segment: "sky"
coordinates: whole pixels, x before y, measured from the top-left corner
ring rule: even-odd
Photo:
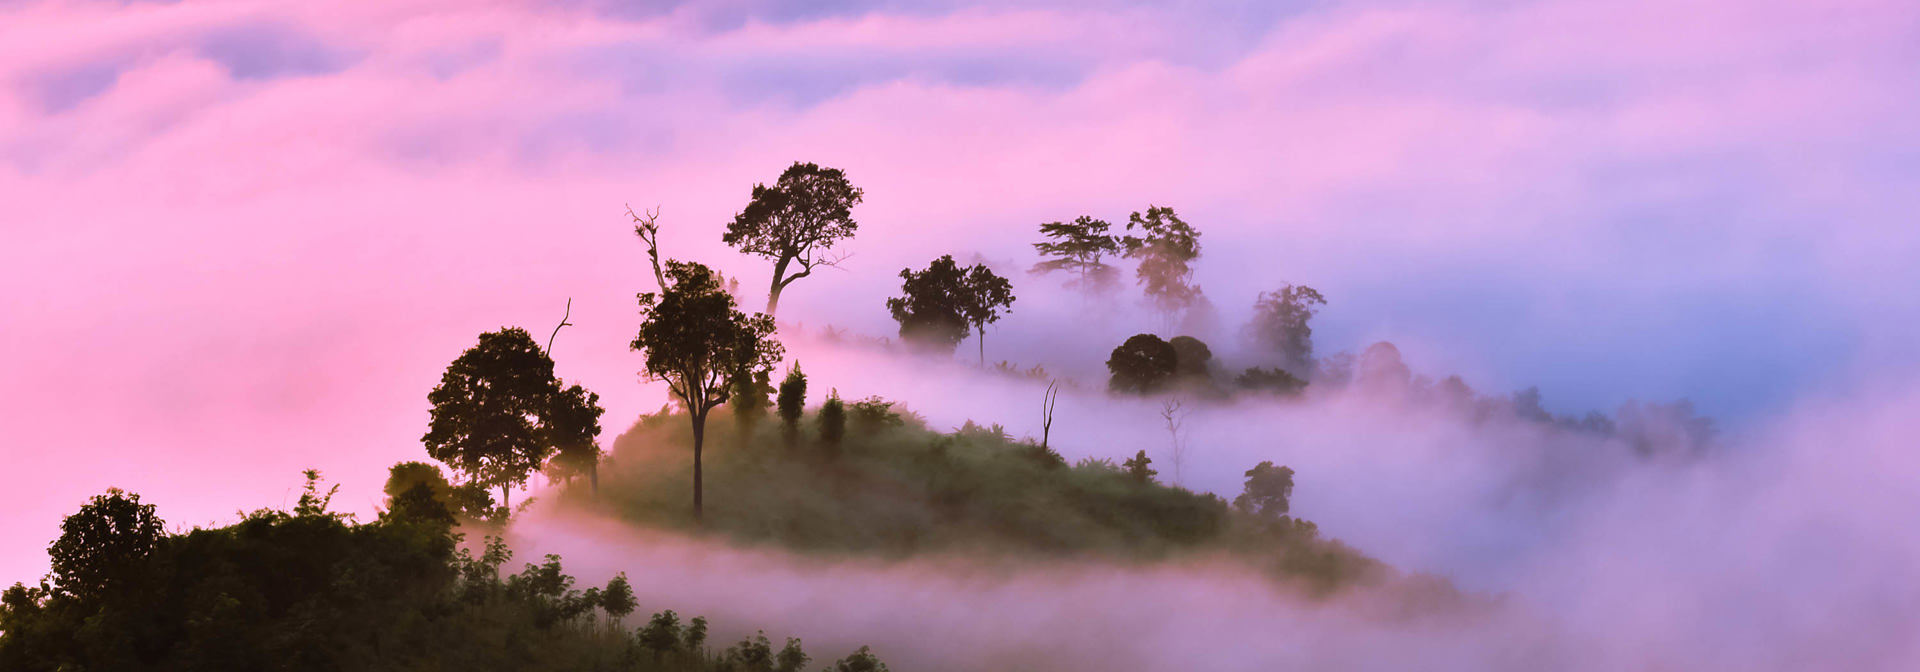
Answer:
[[[571,299],[571,322],[553,344],[559,374],[603,395],[612,434],[665,397],[636,376],[634,294],[652,286],[625,208],[661,208],[665,254],[709,262],[761,288],[769,265],[726,249],[719,234],[752,189],[797,160],[841,167],[866,194],[846,268],[797,282],[782,299],[782,320],[885,336],[896,272],[946,253],[1006,269],[1025,298],[988,338],[989,358],[1095,371],[1107,346],[1089,347],[1048,279],[1026,277],[1037,224],[1087,214],[1118,222],[1149,205],[1171,205],[1204,233],[1196,278],[1222,312],[1221,343],[1259,291],[1305,282],[1330,299],[1314,330],[1322,353],[1392,340],[1417,370],[1497,393],[1538,385],[1552,411],[1610,410],[1627,400],[1689,399],[1731,431],[1765,422],[1811,395],[1899,384],[1920,369],[1920,188],[1920,5],[1890,0],[1529,2],[483,3],[407,1],[347,5],[269,2],[0,2],[0,450],[0,583],[37,577],[61,517],[109,486],[143,493],[176,526],[221,523],[239,510],[288,504],[306,466],[328,472],[352,510],[371,512],[386,465],[420,457],[428,389],[478,333],[513,324],[546,333]],[[1101,338],[1135,329],[1102,323]]]

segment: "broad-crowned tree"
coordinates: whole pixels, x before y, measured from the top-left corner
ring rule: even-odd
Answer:
[[[1152,334],[1137,334],[1113,350],[1107,363],[1110,373],[1109,390],[1116,392],[1144,394],[1160,390],[1177,372],[1177,352],[1172,345]]]
[[[1082,215],[1070,223],[1060,222],[1042,223],[1039,228],[1042,235],[1050,240],[1032,244],[1043,260],[1032,268],[1031,272],[1040,274],[1063,271],[1073,274],[1076,278],[1068,283],[1068,287],[1092,294],[1104,293],[1115,285],[1116,269],[1102,260],[1109,255],[1119,255],[1120,239],[1108,233],[1111,225],[1105,221]]]
[[[1307,375],[1314,370],[1310,320],[1326,302],[1322,294],[1309,286],[1287,284],[1274,291],[1259,293],[1253,307],[1253,316],[1245,329],[1245,334],[1257,348],[1280,357],[1282,368],[1299,376]]]
[[[1169,341],[1176,354],[1176,375],[1183,379],[1206,379],[1209,375],[1209,369],[1213,356],[1209,346],[1193,336],[1177,336]]]
[[[851,208],[862,201],[863,191],[849,182],[842,170],[822,167],[812,163],[797,162],[782,173],[774,185],[755,184],[749,203],[727,228],[722,240],[742,252],[772,259],[774,270],[765,314],[775,315],[782,291],[791,283],[812,273],[817,266],[833,266],[843,257],[831,256],[834,245],[855,235],[858,225],[851,217]]]
[[[521,484],[557,450],[567,448],[570,465],[590,464],[598,459],[598,450],[591,441],[599,433],[597,396],[577,386],[563,389],[554,372],[554,363],[526,331],[516,327],[480,334],[478,344],[451,362],[439,383],[427,396],[432,405],[429,431],[421,438],[430,456],[463,474],[471,482],[501,489],[504,505],[510,505],[510,486]]]
[[[1136,277],[1150,303],[1163,317],[1170,327],[1174,315],[1198,304],[1202,297],[1201,289],[1192,282],[1193,274],[1191,263],[1200,256],[1199,232],[1178,217],[1171,207],[1150,206],[1145,213],[1135,212],[1130,215],[1127,230],[1141,232],[1139,236],[1129,234],[1120,240],[1126,257],[1137,260]]]
[[[713,408],[727,401],[734,386],[732,378],[740,373],[770,370],[783,354],[783,347],[771,337],[775,329],[773,318],[767,314],[746,315],[737,309],[734,298],[722,289],[715,274],[704,265],[669,260],[666,273],[669,285],[662,292],[638,294],[642,323],[630,348],[645,352],[645,377],[667,382],[670,392],[682,402],[691,417],[694,455],[694,515],[697,521],[703,518],[702,460],[706,419]]]
[[[1233,504],[1237,509],[1250,514],[1272,517],[1288,514],[1289,510],[1289,501],[1294,484],[1293,479],[1295,472],[1287,466],[1276,466],[1270,461],[1264,461],[1246,472],[1243,493],[1234,500]]]
[[[967,311],[971,303],[968,273],[955,263],[951,255],[945,255],[930,263],[926,269],[916,272],[906,268],[901,271],[903,296],[887,299],[887,305],[893,317],[900,325],[899,335],[904,342],[921,350],[950,354],[965,337],[971,324]]]
[[[49,548],[54,591],[84,600],[101,598],[130,588],[145,573],[144,562],[156,553],[166,533],[153,505],[141,503],[138,495],[111,489],[105,494],[95,496],[77,512],[61,522],[62,534]]]

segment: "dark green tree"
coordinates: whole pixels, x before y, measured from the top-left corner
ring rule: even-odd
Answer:
[[[843,402],[837,393],[837,389],[831,391],[818,413],[819,431],[820,441],[829,447],[838,446],[845,435],[847,416]]]
[[[1233,502],[1234,507],[1249,514],[1271,517],[1286,515],[1289,511],[1289,501],[1294,485],[1293,477],[1295,472],[1287,466],[1276,466],[1270,461],[1263,461],[1245,473],[1244,491]]]
[[[900,325],[901,340],[921,350],[950,354],[965,337],[971,324],[967,311],[971,303],[968,273],[955,263],[951,255],[944,255],[918,273],[906,268],[901,271],[903,296],[888,299],[887,305],[893,317]]]
[[[151,504],[141,504],[139,495],[111,489],[105,494],[95,496],[77,512],[61,522],[62,534],[49,548],[52,588],[56,593],[83,600],[98,599],[141,582],[147,560],[156,553],[166,536],[162,521]]]
[[[510,504],[510,486],[521,484],[563,445],[567,449],[571,467],[597,462],[598,450],[592,439],[599,434],[597,397],[576,385],[563,390],[553,371],[554,363],[526,331],[517,327],[480,334],[479,343],[452,362],[428,397],[432,405],[429,431],[421,438],[430,456],[459,470],[470,482],[501,489],[504,504]]]
[[[1123,462],[1126,472],[1135,482],[1143,485],[1151,483],[1158,472],[1150,468],[1152,461],[1143,450],[1139,450],[1135,456]]]
[[[773,661],[775,672],[802,672],[807,664],[812,658],[803,651],[801,640],[797,638],[789,637],[781,651],[775,654]]]
[[[790,445],[798,436],[799,423],[804,413],[807,383],[806,377],[796,361],[780,385],[778,393],[778,412],[783,424],[783,430]]]
[[[551,462],[550,473],[567,481],[582,474],[588,477],[591,494],[597,495],[598,487],[597,465],[603,455],[596,439],[602,431],[600,420],[605,411],[599,404],[599,395],[573,384],[556,395],[550,417],[551,439],[557,448]]]
[[[1005,313],[1010,313],[1010,306],[1015,300],[1009,281],[995,274],[982,263],[969,268],[966,279],[966,290],[963,314],[978,336],[979,366],[984,369],[984,330],[986,325],[994,323]]]
[[[727,401],[733,387],[729,378],[743,371],[768,371],[780,358],[784,348],[771,337],[775,328],[772,316],[761,314],[750,317],[737,310],[733,297],[722,289],[714,273],[703,265],[669,260],[667,274],[670,285],[660,293],[643,293],[637,296],[643,321],[630,348],[645,352],[645,374],[649,379],[666,381],[672,394],[682,402],[691,417],[694,446],[694,517],[703,520],[702,460],[706,419],[713,408]]]
[[[1260,293],[1253,306],[1254,312],[1252,319],[1245,328],[1245,334],[1258,348],[1279,357],[1283,368],[1296,375],[1304,376],[1314,370],[1310,320],[1326,302],[1322,294],[1313,288],[1302,285],[1286,284],[1276,291]]]
[[[610,580],[606,587],[599,595],[601,609],[617,623],[633,612],[637,606],[637,600],[625,572],[620,572]]]
[[[861,646],[856,652],[836,662],[828,672],[888,672],[888,667],[872,652],[868,646]]]
[[[1152,334],[1137,334],[1113,350],[1107,363],[1110,373],[1109,390],[1116,392],[1145,394],[1157,391],[1173,378],[1177,370],[1177,352],[1172,345]]]
[[[1198,304],[1203,299],[1201,289],[1193,283],[1192,262],[1200,256],[1199,232],[1177,216],[1172,208],[1151,206],[1145,213],[1135,212],[1130,215],[1127,230],[1141,232],[1140,237],[1130,234],[1120,239],[1126,257],[1137,260],[1136,277],[1150,303],[1171,324],[1173,315]]]
[[[1176,354],[1176,376],[1183,379],[1206,379],[1209,375],[1209,367],[1213,356],[1209,347],[1202,340],[1189,336],[1177,336],[1169,341]]]
[[[1040,224],[1040,233],[1050,240],[1032,244],[1043,260],[1032,268],[1031,272],[1041,274],[1062,271],[1072,273],[1076,278],[1068,283],[1067,287],[1094,294],[1100,294],[1110,290],[1115,284],[1116,269],[1102,260],[1109,255],[1119,255],[1120,239],[1108,233],[1110,223],[1087,216],[1080,216],[1070,223],[1054,222]]]
[[[1281,368],[1270,368],[1250,367],[1237,376],[1234,381],[1237,386],[1244,390],[1284,395],[1292,395],[1300,393],[1307,386],[1307,382]]]
[[[791,283],[812,273],[816,266],[833,266],[845,257],[831,256],[834,245],[855,235],[858,225],[851,217],[851,208],[862,201],[863,191],[849,182],[842,170],[822,167],[812,163],[796,162],[782,173],[773,187],[755,184],[749,203],[727,228],[722,240],[742,252],[773,260],[774,269],[766,311],[769,316],[776,314],[781,293]],[[800,271],[788,273],[796,263]]]

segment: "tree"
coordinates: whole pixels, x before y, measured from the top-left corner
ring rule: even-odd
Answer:
[[[1307,382],[1281,368],[1271,368],[1249,367],[1235,378],[1235,384],[1243,390],[1263,392],[1280,395],[1292,395],[1300,393],[1307,386]]]
[[[705,423],[711,409],[727,401],[733,386],[729,378],[743,371],[769,370],[780,358],[784,348],[770,337],[775,329],[772,316],[759,314],[749,317],[737,310],[734,299],[722,289],[714,272],[699,263],[667,262],[669,286],[659,293],[642,293],[637,296],[643,321],[630,348],[645,352],[645,377],[667,382],[670,392],[684,404],[692,422],[694,459],[694,514],[696,521],[703,520],[702,462]]]
[[[1143,450],[1139,450],[1134,457],[1123,462],[1129,477],[1139,484],[1144,485],[1151,483],[1158,472],[1150,468],[1152,461]]]
[[[141,579],[144,562],[156,553],[166,536],[162,521],[151,504],[142,504],[138,495],[110,488],[106,494],[95,496],[77,512],[62,521],[62,535],[48,548],[54,592],[83,600],[97,599],[127,588]]]
[[[572,385],[559,393],[555,400],[550,418],[551,438],[556,448],[552,463],[553,474],[568,481],[580,474],[588,475],[591,494],[597,495],[597,465],[603,453],[595,440],[603,432],[599,421],[605,410],[599,403],[599,396],[578,385]]]
[[[1306,375],[1314,370],[1311,335],[1310,320],[1326,302],[1322,294],[1309,286],[1286,284],[1276,291],[1260,293],[1255,301],[1253,318],[1245,328],[1246,335],[1257,347],[1280,356],[1282,368],[1297,375]]]
[[[830,391],[828,398],[824,402],[818,414],[820,440],[829,447],[837,446],[845,435],[846,421],[846,415],[844,403],[835,390]]]
[[[1177,369],[1177,352],[1172,345],[1152,334],[1136,334],[1113,350],[1107,363],[1111,375],[1109,383],[1109,391],[1139,394],[1147,394],[1161,389],[1174,375]]]
[[[1213,356],[1209,347],[1202,340],[1189,336],[1178,336],[1169,341],[1176,354],[1176,375],[1183,379],[1206,379],[1209,375],[1209,366]]]
[[[625,572],[620,572],[610,580],[605,589],[599,595],[601,609],[617,623],[633,612],[637,606],[637,601]]]
[[[1070,223],[1054,222],[1041,224],[1039,230],[1050,241],[1034,243],[1034,247],[1045,259],[1033,267],[1030,272],[1040,274],[1062,271],[1073,273],[1076,277],[1067,286],[1085,292],[1097,294],[1110,290],[1114,284],[1115,269],[1101,260],[1106,256],[1119,254],[1120,239],[1108,233],[1110,223],[1087,216],[1081,216]]]
[[[430,430],[421,438],[430,456],[453,467],[473,482],[501,489],[504,504],[510,503],[510,487],[523,482],[559,448],[566,447],[569,466],[597,462],[598,450],[591,442],[599,433],[597,396],[576,385],[563,390],[553,371],[554,363],[525,330],[515,327],[481,334],[478,344],[453,361],[428,396],[431,406]]]
[[[1283,516],[1289,512],[1289,501],[1294,484],[1293,479],[1295,472],[1287,466],[1276,466],[1270,461],[1263,461],[1243,474],[1246,478],[1243,493],[1234,500],[1234,507],[1249,514],[1271,517]]]
[[[995,322],[1005,313],[1010,313],[1010,306],[1015,300],[1008,280],[995,274],[983,264],[977,264],[968,270],[966,278],[963,314],[978,336],[979,366],[984,370],[984,327]]]
[[[904,268],[899,274],[903,281],[903,296],[887,299],[887,305],[893,317],[900,325],[900,336],[903,341],[921,350],[950,354],[965,337],[972,323],[967,311],[970,304],[969,274],[955,263],[951,255],[944,255],[919,272]]]
[[[1141,236],[1127,235],[1120,240],[1126,257],[1137,260],[1136,278],[1152,306],[1161,313],[1170,325],[1174,314],[1192,307],[1202,299],[1201,289],[1192,283],[1192,262],[1200,256],[1199,232],[1178,217],[1170,207],[1150,206],[1144,215],[1139,212],[1131,213],[1127,227],[1128,231],[1140,230]]]
[[[1381,341],[1373,344],[1363,351],[1354,365],[1353,379],[1364,389],[1377,392],[1399,392],[1405,390],[1411,379],[1411,369],[1404,363],[1400,351],[1390,342]]]
[[[834,266],[845,258],[829,256],[835,243],[854,237],[858,224],[851,218],[850,209],[863,199],[863,190],[850,184],[843,171],[807,163],[796,162],[782,173],[774,186],[754,185],[749,203],[727,228],[722,240],[740,251],[774,260],[774,270],[766,311],[768,316],[775,315],[782,291],[793,282],[811,274],[816,266]],[[799,272],[787,273],[793,264],[799,264]]]
[[[807,379],[796,361],[780,385],[778,392],[778,414],[782,420],[784,432],[790,445],[798,435],[798,424],[804,413]]]

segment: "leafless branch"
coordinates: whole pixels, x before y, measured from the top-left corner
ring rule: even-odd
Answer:
[[[1057,402],[1058,388],[1057,381],[1050,381],[1047,389],[1043,397],[1043,430],[1042,449],[1047,448],[1050,434],[1050,428],[1053,423],[1055,406]]]
[[[657,220],[661,213],[661,207],[657,206],[642,215],[634,212],[629,203],[627,212],[635,224],[635,233],[647,246],[647,251],[660,291],[664,292],[666,288],[658,250],[659,225]]]
[[[570,316],[571,297],[567,301],[566,310],[561,321],[555,328],[550,336],[549,342],[547,348],[547,352],[551,357],[553,341],[559,330],[565,326],[574,326],[568,320]]]

